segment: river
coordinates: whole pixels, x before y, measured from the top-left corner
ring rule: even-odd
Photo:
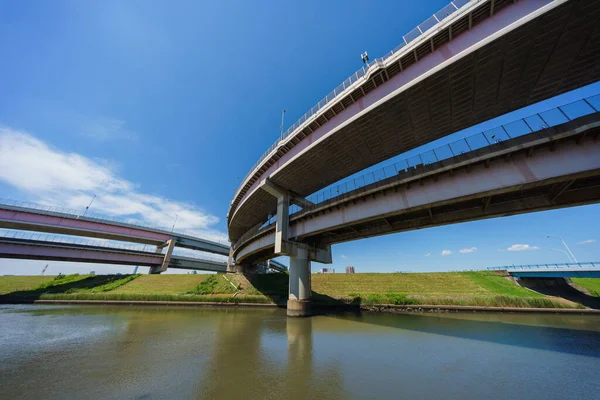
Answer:
[[[349,313],[290,320],[282,309],[232,309],[144,307],[0,305],[0,399],[354,399],[366,398],[389,399],[568,399],[600,398],[600,316],[506,314],[429,314],[395,315],[366,313],[356,314]]]

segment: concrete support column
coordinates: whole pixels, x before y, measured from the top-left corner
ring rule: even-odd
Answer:
[[[148,274],[159,274],[167,270],[173,250],[175,246],[176,241],[174,239],[170,239],[161,246],[157,246],[156,253],[162,253],[162,249],[167,246],[167,250],[164,257],[162,265],[158,266],[151,267]]]
[[[287,316],[310,316],[311,276],[309,254],[308,250],[298,247],[295,255],[290,256],[289,281],[289,296],[287,304]]]
[[[288,193],[279,195],[277,198],[276,231],[275,232],[275,254],[284,253],[284,247],[288,239],[289,219],[289,205],[290,197]]]

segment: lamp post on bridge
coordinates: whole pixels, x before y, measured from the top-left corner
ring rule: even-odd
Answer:
[[[566,243],[562,238],[555,236],[547,235],[547,238],[552,238],[559,239],[563,244],[567,250],[568,254],[572,260],[573,261],[576,263],[578,263],[577,259],[575,257],[570,249]]]
[[[369,67],[369,63],[368,65],[369,59],[369,57],[367,52],[365,50],[365,52],[361,54],[361,59],[365,65],[367,70]]]
[[[551,248],[551,250],[560,252],[564,253],[567,257],[569,261],[572,261],[571,256],[564,250],[559,249]]]

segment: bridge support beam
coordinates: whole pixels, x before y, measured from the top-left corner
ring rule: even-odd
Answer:
[[[289,281],[289,295],[287,303],[287,315],[294,317],[302,317],[310,315],[311,275],[309,252],[305,249],[299,248],[295,255],[290,256]]]
[[[331,249],[330,245],[324,249],[298,242],[289,241],[289,207],[291,203],[305,207],[313,204],[309,201],[266,179],[261,184],[261,188],[277,199],[277,207],[274,252],[276,256],[287,254],[290,258],[289,281],[289,295],[287,305],[287,315],[294,317],[310,316],[311,278],[311,270],[310,266],[311,260],[326,263],[332,263]]]
[[[148,274],[159,274],[167,270],[176,242],[176,239],[171,239],[160,245],[156,247],[156,253],[162,253],[162,249],[167,247],[167,249],[163,261],[162,265],[158,266],[151,267]]]

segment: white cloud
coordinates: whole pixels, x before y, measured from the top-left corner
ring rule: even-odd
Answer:
[[[514,244],[506,249],[508,251],[514,251],[512,252],[521,251],[540,250],[540,246],[531,246],[527,244]]]
[[[429,253],[425,254],[425,257],[429,257],[431,254],[432,253]]]
[[[472,248],[468,248],[462,249],[461,248],[460,253],[472,253],[478,250],[477,249],[476,247],[470,247]]]
[[[158,227],[171,228],[177,215],[176,230],[182,230],[209,239],[223,241],[227,239],[225,234],[212,228],[220,219],[191,204],[169,200],[163,197],[142,193],[138,186],[118,176],[109,163],[102,160],[93,160],[75,153],[67,153],[51,147],[42,141],[26,133],[0,127],[0,182],[4,182],[28,194],[35,201],[48,205],[68,208],[83,211],[94,195],[97,195],[88,213],[97,213],[123,219],[132,222],[143,223]]]
[[[441,253],[442,256],[445,256],[453,254],[453,251],[449,250],[443,250]]]
[[[342,254],[341,256],[340,254],[340,258],[345,259],[349,258],[347,256]]]
[[[576,243],[582,245],[587,244],[592,244],[597,242],[597,240],[595,239],[589,239],[578,243]]]

